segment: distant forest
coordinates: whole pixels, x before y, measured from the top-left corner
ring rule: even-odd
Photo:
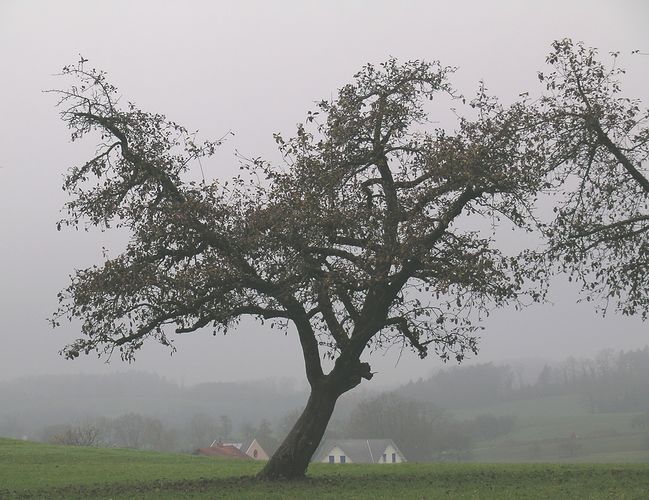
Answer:
[[[0,383],[0,436],[12,437],[76,445],[111,446],[191,452],[216,440],[242,440],[254,437],[271,453],[291,427],[307,397],[306,391],[294,388],[285,381],[265,381],[230,383],[208,383],[184,387],[156,375],[135,372],[122,374],[33,377]],[[411,382],[388,392],[347,395],[340,403],[327,431],[327,437],[393,438],[411,461],[467,458],[475,442],[507,434],[514,426],[514,416],[493,415],[481,410],[502,402],[532,400],[561,395],[575,397],[590,413],[641,412],[649,418],[649,347],[631,351],[602,351],[593,359],[568,358],[560,363],[545,365],[533,381],[524,381],[519,368],[491,363],[452,367],[441,370],[429,378]],[[469,419],[458,419],[453,412],[474,409],[482,411]]]
[[[649,411],[649,346],[642,349],[617,352],[611,349],[601,351],[594,359],[569,357],[561,363],[545,365],[534,382],[525,383],[517,370],[508,365],[496,365],[492,363],[463,366],[442,370],[428,379],[411,382],[398,389],[399,394],[415,399],[430,402],[446,409],[464,409],[489,405],[493,403],[567,394],[579,396],[592,413]]]

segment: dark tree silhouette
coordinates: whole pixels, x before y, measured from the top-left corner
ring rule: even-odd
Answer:
[[[259,476],[269,479],[302,477],[321,439],[339,396],[372,377],[370,365],[360,359],[365,351],[396,345],[408,346],[423,358],[431,351],[445,359],[476,351],[476,321],[495,307],[520,300],[526,276],[537,272],[498,250],[491,232],[471,231],[477,221],[486,219],[488,227],[504,217],[523,228],[530,228],[529,211],[544,180],[546,152],[533,128],[525,99],[505,109],[481,88],[471,101],[455,95],[447,79],[452,70],[433,63],[414,61],[401,64],[391,60],[378,66],[366,65],[333,101],[322,101],[290,140],[275,135],[285,161],[278,166],[258,159],[245,162],[243,174],[231,180],[190,182],[186,175],[195,160],[212,154],[218,142],[198,143],[186,129],[159,115],[141,111],[132,104],[120,109],[117,91],[100,71],[86,69],[83,63],[64,68],[63,73],[76,79],[73,87],[60,93],[62,114],[76,140],[94,130],[102,136],[95,158],[69,171],[63,186],[71,195],[63,225],[89,224],[105,229],[113,225],[129,230],[132,238],[124,252],[99,266],[77,271],[60,297],[60,306],[52,321],[55,327],[62,318],[79,318],[83,336],[61,351],[70,359],[93,351],[130,360],[147,339],[171,346],[170,333],[189,333],[205,328],[224,332],[246,314],[295,331],[300,343],[311,393],[302,414]],[[431,128],[428,118],[429,101],[439,94],[466,110],[471,118],[459,118],[455,132]],[[326,374],[321,361],[324,355],[333,360],[333,368]]]

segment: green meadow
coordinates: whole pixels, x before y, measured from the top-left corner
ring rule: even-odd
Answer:
[[[505,463],[517,462],[588,463],[649,462],[649,430],[633,428],[631,422],[636,413],[613,412],[609,413],[592,413],[574,394],[502,403],[454,413],[460,418],[469,418],[478,414],[511,415],[516,419],[511,432],[495,439],[477,442],[471,452],[470,460],[474,462]]]
[[[306,480],[287,483],[266,483],[255,480],[253,476],[261,467],[260,463],[231,461],[180,454],[169,454],[120,449],[108,449],[56,446],[0,438],[0,499],[25,498],[51,499],[62,498],[151,498],[189,498],[262,499],[309,498],[408,499],[449,498],[458,499],[593,498],[646,499],[649,491],[649,464],[514,464],[444,463],[381,465],[342,465],[312,464]]]

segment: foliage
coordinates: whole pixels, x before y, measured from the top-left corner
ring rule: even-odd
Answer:
[[[264,450],[270,455],[272,455],[279,445],[280,443],[270,423],[266,418],[262,418],[258,426],[254,426],[249,422],[244,422],[242,426],[241,425],[240,435],[244,441],[251,441],[252,439],[256,439]],[[285,437],[288,432],[288,430],[281,436]],[[294,420],[291,425],[291,426],[295,424]]]
[[[173,449],[175,438],[174,432],[166,430],[161,421],[157,418],[145,416],[132,412],[113,419],[110,424],[112,431],[112,439],[111,443],[116,446],[139,449],[160,450]]]
[[[120,447],[147,450],[170,451],[176,448],[176,430],[165,427],[159,419],[131,412],[114,418],[102,417],[91,418],[87,417],[82,424],[56,424],[46,426],[41,433],[41,440],[49,443],[74,446]]]
[[[321,101],[292,139],[275,136],[285,161],[277,167],[258,158],[244,165],[252,174],[227,181],[186,181],[191,162],[212,154],[218,142],[197,143],[187,130],[160,115],[143,112],[132,104],[120,109],[116,89],[101,71],[86,69],[83,61],[62,71],[79,82],[60,94],[61,115],[75,140],[97,130],[103,139],[94,158],[70,170],[63,185],[73,198],[66,204],[68,217],[60,223],[76,227],[85,221],[105,229],[112,224],[129,229],[132,238],[123,253],[100,266],[76,271],[68,288],[59,294],[60,307],[52,321],[56,327],[62,317],[81,319],[82,337],[62,350],[69,359],[96,351],[130,360],[149,337],[170,346],[169,327],[186,334],[208,326],[224,333],[245,314],[296,329],[312,394],[301,417],[263,473],[270,478],[302,476],[323,434],[338,397],[372,375],[369,364],[360,360],[364,350],[402,344],[425,358],[430,346],[441,358],[462,360],[466,351],[477,351],[474,321],[498,306],[518,300],[528,268],[517,266],[517,260],[502,253],[490,238],[462,227],[458,220],[480,217],[493,221],[502,214],[521,227],[530,227],[526,215],[543,179],[535,135],[524,132],[527,117],[516,104],[505,110],[481,88],[469,105],[476,112],[473,120],[460,118],[456,133],[422,128],[428,117],[424,104],[441,92],[455,97],[446,76],[452,71],[437,64],[414,61],[400,64],[391,59],[377,68],[367,64],[333,101]],[[326,375],[321,364],[321,353],[335,360],[334,368]]]
[[[124,111],[118,107],[115,87],[109,84],[104,73],[79,66],[64,67],[64,73],[80,81],[61,94],[62,115],[76,140],[96,129],[104,139],[95,158],[69,172],[64,187],[71,195],[64,224],[76,226],[85,221],[104,228],[113,223],[131,229],[132,239],[124,253],[100,266],[76,272],[68,289],[60,295],[61,307],[55,317],[81,318],[83,337],[64,350],[69,358],[95,350],[111,353],[116,349],[128,360],[149,336],[169,345],[166,325],[174,324],[179,334],[209,326],[224,331],[243,314],[295,323],[307,361],[310,381],[322,373],[316,349],[323,346],[330,355],[357,358],[368,343],[377,346],[404,342],[425,357],[429,344],[444,358],[452,354],[461,359],[465,350],[476,350],[470,314],[517,298],[522,276],[509,272],[512,263],[479,234],[460,229],[453,223],[463,212],[490,217],[500,212],[521,224],[540,181],[532,139],[516,132],[523,115],[516,106],[504,110],[482,90],[470,104],[479,114],[474,122],[461,118],[457,133],[420,130],[426,119],[424,102],[440,92],[452,93],[446,78],[451,69],[417,61],[399,65],[392,59],[378,68],[368,65],[356,76],[355,82],[342,88],[336,101],[319,103],[324,124],[315,126],[317,113],[311,113],[293,140],[276,136],[287,163],[276,167],[257,159],[248,165],[264,182],[239,177],[229,182],[187,182],[182,179],[193,160],[212,154],[218,142],[196,143],[187,130],[161,116],[138,110],[132,103]]]
[[[646,283],[649,269],[649,109],[642,109],[640,101],[626,97],[622,91],[620,80],[625,71],[617,65],[618,53],[612,53],[610,66],[599,61],[597,50],[565,39],[554,43],[547,61],[551,66],[550,73],[539,73],[539,79],[546,85],[547,93],[539,103],[540,133],[551,151],[548,160],[552,167],[550,182],[562,195],[555,210],[556,216],[547,229],[550,242],[549,257],[560,261],[560,269],[581,282],[588,301],[593,300],[604,313],[611,303],[624,314],[649,317],[649,288]]]
[[[436,404],[448,410],[465,410],[490,406],[503,402],[530,400],[559,395],[568,395],[579,399],[582,406],[590,412],[624,412],[639,411],[649,408],[649,389],[646,382],[649,376],[649,346],[641,349],[616,352],[610,349],[601,351],[593,358],[577,358],[570,356],[563,361],[544,365],[534,382],[514,384],[514,371],[510,365],[479,364],[443,369],[427,378],[405,384],[397,389],[398,393],[405,397]]]
[[[615,352],[611,350],[603,350],[593,359],[571,357],[553,367],[545,366],[536,383],[519,392],[519,397],[558,394],[581,394],[591,412],[614,412],[643,410],[649,407],[649,392],[646,381],[649,376],[649,346],[642,349]]]
[[[261,421],[255,432],[254,436],[267,453],[272,455],[278,447],[280,443],[275,436],[272,428],[269,421],[265,418],[261,420]]]
[[[50,434],[41,435],[42,428],[63,424],[74,426],[89,424],[100,428],[102,445],[115,445],[113,420],[128,413],[157,418],[163,423],[162,440],[143,443],[145,448],[189,451],[198,446],[207,446],[215,439],[238,440],[239,423],[251,419],[255,426],[263,416],[274,422],[284,414],[286,408],[293,408],[303,404],[305,390],[293,391],[270,381],[253,381],[234,383],[207,383],[190,386],[182,386],[154,375],[132,372],[119,374],[39,376],[0,382],[0,436],[12,437],[48,441]],[[218,433],[207,436],[210,442],[192,440],[191,421],[195,414],[209,414]],[[57,433],[65,429],[59,425]],[[263,408],[263,414],[259,415],[259,408]]]
[[[409,461],[433,461],[443,459],[468,459],[476,440],[492,439],[507,434],[512,430],[514,423],[513,417],[482,414],[470,419],[460,420],[449,413],[429,403],[403,397],[400,391],[380,394],[376,397],[362,401],[353,409],[344,432],[345,436],[351,438],[392,438]]]
[[[100,444],[100,429],[92,425],[80,425],[78,426],[65,426],[52,433],[48,439],[49,443],[72,446],[96,446]]]
[[[429,461],[440,456],[444,452],[465,452],[472,446],[472,435],[461,424],[431,405],[414,400],[404,398],[395,393],[384,393],[375,398],[360,402],[352,412],[345,432],[348,437],[359,438],[386,438],[393,439],[409,461]]]
[[[433,403],[443,408],[450,409],[458,409],[485,405],[506,399],[512,392],[514,388],[514,374],[512,368],[506,365],[496,365],[492,363],[482,363],[466,366],[458,366],[440,370],[429,378],[411,382],[400,388],[400,392],[405,396]]]
[[[193,415],[189,423],[190,439],[192,449],[204,448],[211,445],[214,440],[224,441],[231,438],[230,434],[225,434],[224,430],[213,417],[205,413],[198,413]]]
[[[274,135],[284,160],[278,166],[258,158],[243,161],[242,174],[232,179],[189,181],[191,164],[213,154],[220,141],[196,142],[195,135],[161,115],[144,112],[131,103],[121,109],[117,91],[101,71],[85,68],[84,60],[62,71],[77,82],[59,93],[62,119],[68,124],[73,141],[95,131],[102,137],[95,157],[69,171],[63,186],[71,195],[63,225],[76,227],[85,223],[105,229],[113,225],[127,229],[132,237],[124,252],[100,265],[75,272],[68,288],[59,294],[60,307],[51,322],[56,326],[62,318],[80,319],[82,336],[62,351],[69,359],[94,351],[130,360],[148,338],[172,346],[171,332],[190,333],[206,327],[224,333],[246,315],[285,329],[294,327],[301,345],[311,396],[302,415],[265,471],[268,476],[302,476],[339,396],[373,375],[369,364],[360,360],[365,351],[396,346],[411,349],[423,358],[432,350],[443,359],[463,360],[467,352],[477,352],[478,322],[495,307],[543,298],[545,289],[528,289],[527,284],[546,280],[536,254],[508,255],[495,243],[495,230],[502,218],[527,231],[538,226],[532,210],[539,194],[551,188],[563,190],[555,220],[545,228],[551,245],[543,257],[560,262],[562,268],[577,276],[588,293],[617,301],[622,313],[646,315],[649,299],[646,292],[649,182],[642,169],[649,152],[648,113],[639,110],[639,102],[619,97],[618,70],[607,71],[592,51],[565,39],[554,44],[548,61],[556,70],[539,76],[549,91],[535,104],[527,96],[505,108],[481,84],[474,99],[458,96],[447,79],[454,69],[420,61],[364,66],[333,100],[322,100],[290,139]],[[456,130],[429,127],[429,102],[441,96],[455,100]],[[335,361],[330,373],[323,371],[322,356]],[[479,222],[493,231],[468,229]]]
[[[511,416],[497,416],[489,414],[480,414],[470,421],[468,423],[472,432],[473,437],[478,440],[483,439],[491,439],[508,434],[513,429],[515,418]]]

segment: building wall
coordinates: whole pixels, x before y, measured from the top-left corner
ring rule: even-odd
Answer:
[[[345,456],[345,463],[352,463],[352,461],[345,453],[342,449],[336,446],[327,453],[326,453],[321,461],[323,463],[330,463],[329,457],[332,456],[334,457],[334,463],[343,463],[340,457]]]
[[[263,449],[255,438],[246,451],[247,455],[256,460],[269,460],[269,456]]]
[[[406,461],[404,458],[393,444],[388,444],[384,451],[378,454],[374,453],[373,457],[374,463],[384,464],[387,463],[402,463]],[[339,445],[334,445],[327,453],[319,454],[321,463],[332,463],[337,464],[342,463],[352,463],[354,462]],[[367,463],[371,463],[371,457],[368,449],[367,457],[359,458],[363,454],[355,455],[360,460],[367,460]],[[344,462],[343,462],[342,457],[344,457]]]
[[[378,463],[400,463],[404,462],[403,458],[400,454],[392,445],[388,445],[381,458]],[[392,458],[394,453],[394,457],[395,461],[393,462]],[[384,462],[383,456],[385,456],[385,460]]]

